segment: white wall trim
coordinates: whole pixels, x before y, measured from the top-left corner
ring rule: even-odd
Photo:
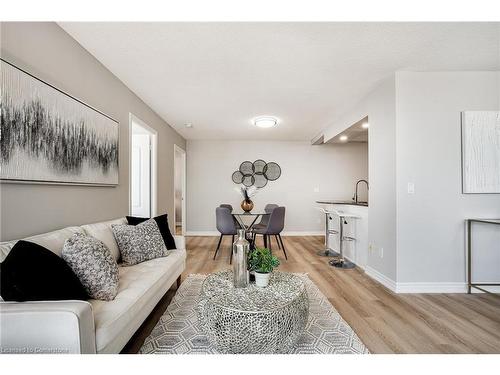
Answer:
[[[463,282],[438,282],[434,283],[430,282],[408,282],[404,283],[397,283],[396,293],[402,293],[400,294],[409,293],[407,294],[414,293],[467,293],[467,284]],[[491,292],[500,293],[500,287],[483,287]],[[484,293],[483,291],[476,289],[472,288],[472,294],[480,293]]]
[[[158,168],[158,132],[129,111],[128,139],[129,161],[128,159],[129,167],[129,179],[128,183],[129,187],[129,214],[131,214],[132,202],[132,183],[131,179],[132,173],[132,126],[134,122],[141,127],[150,132],[151,137],[150,141],[151,145],[151,196],[150,198],[151,202],[150,212],[152,217],[156,216],[157,210]]]
[[[186,229],[187,225],[186,220],[187,215],[186,212],[186,204],[187,188],[186,181],[187,171],[186,150],[180,147],[176,144],[174,144],[174,198],[174,210],[173,214],[175,226],[180,223],[182,235],[186,235]],[[175,170],[178,166],[176,164],[176,153],[180,153],[182,156],[182,172],[181,191],[182,189],[181,216],[179,223],[179,218],[176,217],[176,202],[175,191],[176,187],[175,182],[175,176],[176,172]]]
[[[402,282],[397,284],[396,293],[466,293],[466,284],[462,282],[437,282],[435,283],[431,282]]]
[[[325,233],[324,231],[284,231],[280,234],[283,236],[323,236],[324,238]]]
[[[389,278],[378,271],[374,269],[369,266],[366,266],[365,270],[365,274],[367,275],[376,281],[380,283],[389,289],[394,292],[396,292],[396,289],[397,285],[395,281]]]
[[[324,232],[320,231],[285,231],[280,235],[285,236],[324,236]],[[217,231],[187,231],[185,235],[188,236],[220,236],[220,233]]]
[[[365,274],[394,292],[400,294],[438,293],[458,293],[462,294],[467,292],[467,284],[463,282],[405,282],[397,283],[393,280],[387,277],[378,271],[368,266],[365,269]],[[488,287],[488,290],[495,293],[500,293],[500,286],[498,287]],[[471,293],[485,293],[473,288]]]
[[[220,233],[217,231],[186,231],[185,236],[220,236]]]

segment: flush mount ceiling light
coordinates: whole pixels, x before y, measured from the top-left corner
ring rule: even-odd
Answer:
[[[343,135],[339,137],[339,140],[344,142],[348,140],[348,136],[347,135]]]
[[[369,124],[370,123],[366,122],[362,124],[362,128],[364,129],[368,129],[369,128]]]
[[[187,128],[192,128],[193,126],[193,124],[191,123],[186,123],[183,125]]]
[[[263,116],[256,118],[253,120],[253,124],[258,127],[263,128],[269,128],[273,127],[277,125],[278,121],[276,118],[269,116]]]

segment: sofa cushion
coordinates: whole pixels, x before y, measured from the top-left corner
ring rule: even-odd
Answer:
[[[83,233],[83,230],[79,227],[68,227],[66,228],[50,232],[29,237],[22,239],[24,240],[38,244],[53,252],[59,256],[61,256],[61,252],[65,241],[67,239],[76,233]],[[14,240],[12,241],[4,242],[0,243],[0,261],[3,261],[12,248],[18,240]]]
[[[0,293],[4,301],[20,301],[75,300],[85,300],[89,297],[84,287],[72,270],[65,261],[51,251],[35,243],[26,241],[20,240],[14,246],[0,266]]]
[[[174,239],[170,231],[168,224],[168,214],[164,214],[153,218],[157,224],[165,244],[166,248],[169,250],[176,249],[176,244]],[[149,219],[147,218],[135,217],[131,216],[126,216],[129,225],[137,225]]]
[[[119,248],[122,259],[124,265],[133,265],[159,257],[163,257],[168,255],[168,251],[163,241],[162,237],[155,220],[150,219],[136,226],[128,225],[112,225],[112,229]]]
[[[89,235],[78,233],[66,240],[62,252],[62,257],[68,264],[81,281],[90,297],[96,299],[108,301],[113,300],[117,293],[118,287],[118,267],[116,261],[111,254],[109,249],[105,246],[103,242]]]
[[[108,302],[97,300],[89,300],[93,307],[96,331],[96,347],[98,352],[103,353],[119,352],[132,335],[139,327],[184,269],[186,255],[185,250],[171,250],[169,256],[150,260],[133,266],[119,267],[119,290],[114,300]]]
[[[118,262],[120,258],[120,253],[110,225],[117,224],[127,224],[126,218],[121,218],[120,219],[84,225],[81,227],[85,233],[103,242],[110,251],[116,261]]]

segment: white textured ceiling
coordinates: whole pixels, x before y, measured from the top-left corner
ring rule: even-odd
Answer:
[[[252,139],[309,140],[338,116],[375,87],[378,82],[398,70],[432,71],[439,70],[498,70],[500,65],[499,23],[121,23],[63,23],[61,26],[174,128],[187,139]],[[251,125],[250,119],[260,115],[274,115],[280,119],[279,127],[261,130]],[[193,123],[193,128],[185,129],[184,123]]]

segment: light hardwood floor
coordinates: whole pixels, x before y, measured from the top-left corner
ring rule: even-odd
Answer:
[[[329,266],[326,259],[315,254],[323,245],[323,237],[283,237],[289,261],[285,261],[283,254],[273,240],[273,251],[281,260],[280,270],[292,272],[306,272],[315,283],[354,330],[372,353],[500,353],[500,296],[485,294],[395,294],[367,276],[360,270],[339,270]],[[229,256],[230,238],[225,239],[215,261],[211,260],[219,237],[187,237],[187,267],[183,277],[193,273],[206,274],[229,267]],[[167,306],[175,290],[168,293],[124,350],[129,353],[137,351]]]

